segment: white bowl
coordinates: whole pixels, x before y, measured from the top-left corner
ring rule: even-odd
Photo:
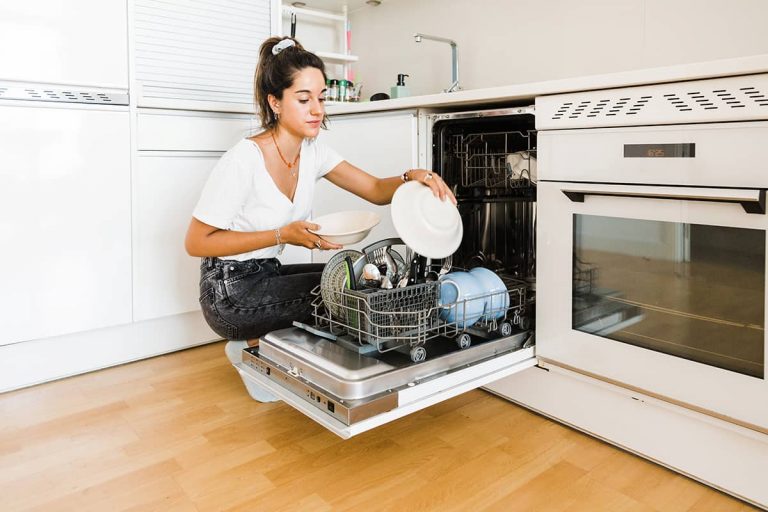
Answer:
[[[458,248],[461,242],[463,234],[463,227],[460,215],[457,208],[449,199],[441,200],[435,196],[430,188],[418,182],[409,182],[400,186],[394,194],[391,205],[391,213],[394,227],[398,234],[405,244],[420,255],[435,259],[444,258],[453,254]]]
[[[498,319],[502,318],[506,313],[509,307],[510,299],[508,290],[504,282],[498,274],[484,267],[477,267],[472,269],[469,273],[474,276],[484,290],[485,298],[484,320]]]
[[[329,242],[341,245],[353,244],[362,240],[369,234],[370,230],[380,222],[380,217],[377,213],[369,211],[344,211],[320,216],[310,221],[320,226],[319,230],[309,230]]]

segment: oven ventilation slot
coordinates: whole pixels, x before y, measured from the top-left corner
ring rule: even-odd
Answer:
[[[652,98],[652,96],[641,96],[637,97],[625,97],[614,99],[603,99],[596,101],[587,100],[576,103],[568,102],[561,105],[551,119],[578,119],[584,117],[593,118],[603,116],[610,117],[620,115],[635,115],[641,111],[648,103]]]
[[[768,93],[755,87],[740,87],[742,88],[704,90],[700,88],[695,90],[675,92],[661,95],[628,96],[616,98],[605,98],[598,100],[586,100],[575,102],[565,102],[560,105],[551,117],[552,120],[569,120],[587,118],[606,118],[637,115],[649,104],[656,103],[655,108],[661,102],[671,106],[678,112],[687,112],[745,108],[751,105],[763,107],[768,107]]]

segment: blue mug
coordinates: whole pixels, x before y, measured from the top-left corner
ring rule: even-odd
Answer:
[[[459,271],[449,273],[440,277],[440,304],[442,308],[440,312],[440,317],[443,321],[456,324],[458,328],[462,329],[473,326],[483,315],[485,307],[485,300],[483,288],[477,279],[468,272]]]
[[[483,319],[487,321],[494,319],[499,319],[503,317],[509,307],[510,301],[508,289],[501,278],[494,272],[488,269],[481,267],[476,267],[469,271],[480,284],[484,291],[485,305]]]

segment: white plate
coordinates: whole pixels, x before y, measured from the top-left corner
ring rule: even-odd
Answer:
[[[460,215],[455,205],[447,198],[442,201],[433,195],[432,189],[418,182],[408,182],[398,188],[393,197],[391,205],[391,213],[394,226],[399,236],[405,244],[420,255],[435,259],[444,258],[453,254],[458,248],[461,242],[463,234],[463,227]]]
[[[317,231],[309,230],[325,240],[335,244],[346,245],[356,243],[364,239],[369,233],[372,228],[379,224],[381,218],[377,213],[369,211],[344,211],[323,215],[310,221],[321,226]]]

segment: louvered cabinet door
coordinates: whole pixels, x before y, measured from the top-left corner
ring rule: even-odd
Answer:
[[[207,0],[203,2],[191,2],[187,0],[131,0],[130,32],[134,79],[133,87],[138,107],[158,107],[233,112],[250,112],[253,108],[253,75],[257,61],[259,45],[271,35],[271,0]]]

